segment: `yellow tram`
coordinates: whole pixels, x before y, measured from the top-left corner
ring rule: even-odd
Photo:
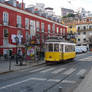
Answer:
[[[74,59],[76,57],[75,48],[75,44],[74,43],[66,42],[66,41],[61,39],[57,37],[57,38],[48,39],[45,44],[45,49],[46,47],[45,54],[45,60],[47,63],[50,62],[60,62],[65,61],[70,59]]]

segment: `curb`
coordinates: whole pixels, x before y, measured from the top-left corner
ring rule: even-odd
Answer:
[[[4,72],[0,72],[0,75],[5,74],[12,72],[14,72],[14,70],[12,70],[8,71],[10,70]]]

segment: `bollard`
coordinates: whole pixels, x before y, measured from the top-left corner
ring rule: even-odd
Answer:
[[[62,89],[62,87],[59,87],[59,92],[63,92]]]

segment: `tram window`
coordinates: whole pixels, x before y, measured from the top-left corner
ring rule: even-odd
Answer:
[[[45,47],[46,49],[44,50],[48,51],[48,44],[46,44]]]
[[[54,44],[54,51],[57,51],[58,53],[59,49],[59,44]]]
[[[65,48],[65,52],[71,52],[75,51],[75,46],[71,45],[66,45]]]
[[[60,44],[60,51],[63,52],[63,45]]]
[[[53,44],[49,44],[48,47],[48,51],[53,51]]]

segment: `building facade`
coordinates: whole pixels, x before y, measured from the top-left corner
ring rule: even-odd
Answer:
[[[63,8],[61,8],[61,16],[63,17],[68,15],[69,14],[73,14],[75,12],[71,9]]]
[[[76,37],[77,41],[77,45],[86,45],[90,50],[92,47],[92,41],[91,43],[92,35],[92,23],[91,22],[88,22],[84,23],[80,23],[76,25],[77,33],[77,39]]]
[[[0,2],[0,54],[8,53],[8,50],[13,50],[11,51],[15,54],[17,50],[16,47],[17,47],[23,51],[21,52],[25,52],[25,46],[29,44],[29,45],[32,44],[39,44],[39,46],[43,46],[41,45],[44,44],[47,37],[50,36],[60,35],[63,36],[67,35],[67,27],[61,24],[49,19],[33,14],[29,11],[28,11],[22,7],[22,8],[17,6],[18,2],[15,0],[16,1],[16,5],[14,6],[9,4],[5,2]]]

